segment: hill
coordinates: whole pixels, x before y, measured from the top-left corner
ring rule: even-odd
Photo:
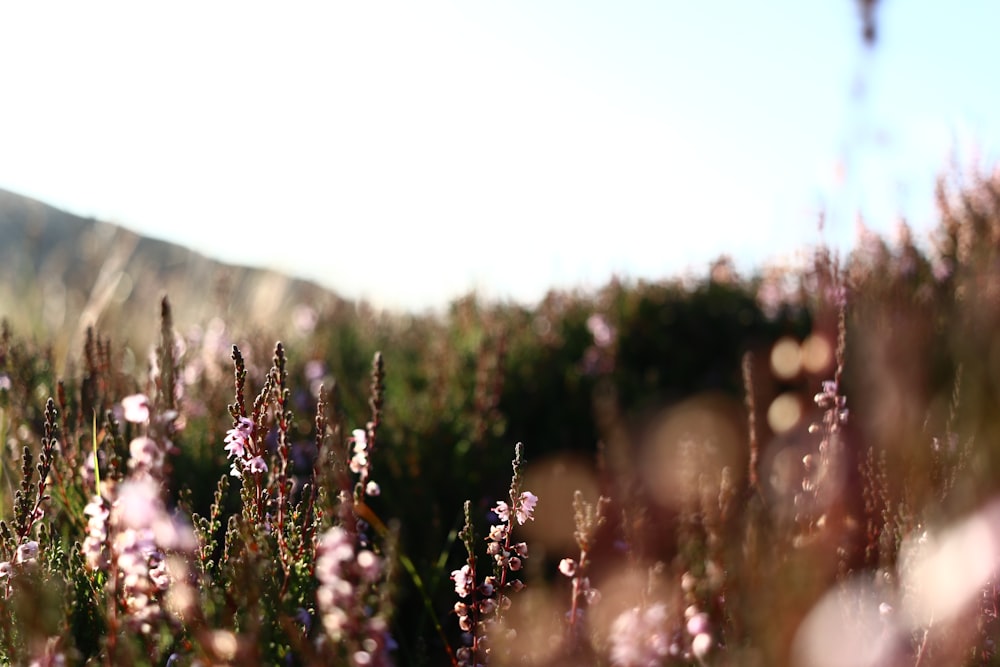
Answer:
[[[106,332],[126,333],[133,348],[142,352],[150,344],[161,297],[168,293],[174,306],[175,320],[182,329],[186,323],[206,323],[215,316],[246,329],[268,331],[299,316],[308,325],[311,312],[354,306],[326,288],[272,271],[220,263],[179,245],[145,237],[119,226],[89,218],[83,218],[9,191],[0,190],[0,314],[17,330],[54,343],[58,359],[67,350],[77,350],[88,325]],[[149,326],[134,326],[145,321]]]

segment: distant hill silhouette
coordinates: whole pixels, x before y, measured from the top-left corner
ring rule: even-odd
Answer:
[[[124,228],[90,218],[83,218],[0,188],[0,317],[7,318],[18,332],[37,335],[75,354],[87,326],[94,325],[117,343],[128,343],[140,354],[155,340],[160,299],[165,293],[170,297],[177,327],[206,322],[217,316],[241,330],[289,331],[293,315],[305,305],[318,311],[353,305],[323,287],[276,272],[220,263],[179,245],[144,237]]]

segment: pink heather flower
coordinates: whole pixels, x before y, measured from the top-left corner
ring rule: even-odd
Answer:
[[[377,483],[373,481],[369,481],[366,485],[365,490],[366,495],[374,497],[379,496],[381,491],[380,487]]]
[[[474,583],[472,579],[470,566],[467,564],[460,569],[452,571],[450,578],[455,582],[455,589],[460,598],[466,598],[471,594]]]
[[[163,459],[163,452],[156,441],[146,436],[141,436],[132,440],[129,445],[130,459],[128,463],[130,469],[134,469],[149,470],[157,468]]]
[[[12,571],[12,567],[11,563],[7,561],[2,561],[4,562],[0,562],[0,578],[5,578],[10,575]]]
[[[577,566],[574,560],[570,558],[565,558],[560,561],[558,568],[563,575],[567,577],[573,577],[576,572]]]
[[[667,617],[666,606],[659,602],[643,609],[637,606],[625,611],[616,618],[612,625],[610,637],[611,645],[611,663],[617,667],[645,667],[649,665],[659,665],[669,655],[670,641],[665,624]]]
[[[39,542],[32,540],[19,545],[17,549],[16,562],[19,563],[34,562],[37,558],[39,550]]]
[[[129,529],[146,529],[152,526],[153,522],[164,512],[163,504],[156,484],[148,479],[125,481],[120,487],[117,499],[114,504],[116,511],[116,518],[120,521],[122,526]]]
[[[328,556],[339,568],[339,564],[349,561],[354,558],[354,549],[350,535],[345,529],[339,526],[336,526],[329,529],[322,538],[319,545],[319,549],[324,556]]]
[[[246,454],[246,449],[249,445],[254,424],[251,419],[244,417],[239,417],[237,425],[228,431],[224,442],[226,443],[225,448],[228,457],[243,458]]]
[[[144,423],[148,421],[150,414],[148,397],[143,394],[133,394],[122,399],[121,403],[124,413],[124,418],[128,421],[134,423]]]
[[[525,492],[521,493],[516,513],[517,522],[522,525],[528,520],[533,520],[533,512],[538,499],[532,492]]]
[[[267,472],[268,468],[264,460],[261,456],[257,456],[250,460],[247,465],[248,469],[253,473],[263,473]]]
[[[491,509],[493,511],[501,522],[505,523],[509,522],[510,516],[510,510],[508,504],[504,501],[498,501],[496,505]]]
[[[90,568],[94,570],[100,569],[107,565],[107,558],[105,545],[108,535],[107,521],[110,514],[103,497],[95,495],[82,511],[89,517],[87,535],[81,547]]]
[[[354,429],[352,432],[354,441],[352,458],[349,464],[350,469],[356,474],[360,474],[362,470],[366,469],[369,465],[367,449],[368,445],[367,440],[367,432],[363,429]]]

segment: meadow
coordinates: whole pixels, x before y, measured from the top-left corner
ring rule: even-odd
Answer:
[[[918,240],[903,224],[891,241],[863,230],[848,257],[817,247],[799,267],[768,267],[744,277],[723,257],[704,276],[654,282],[614,280],[597,291],[552,292],[535,307],[463,297],[444,313],[415,315],[321,305],[264,327],[252,312],[181,322],[175,294],[85,325],[82,343],[62,361],[57,331],[3,325],[0,335],[0,660],[15,665],[804,665],[997,665],[1000,492],[1000,175],[941,178],[938,225],[930,239]],[[149,351],[128,342],[155,338]]]

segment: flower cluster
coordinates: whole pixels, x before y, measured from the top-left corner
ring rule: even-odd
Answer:
[[[5,561],[0,563],[0,579],[5,579],[10,576],[14,575],[16,570],[33,564],[37,562],[39,551],[39,543],[34,540],[29,540],[17,546],[15,557],[13,562]]]
[[[147,477],[157,481],[166,477],[166,458],[168,453],[176,453],[175,447],[168,437],[175,427],[174,421],[179,417],[177,411],[169,410],[157,414],[151,411],[148,397],[143,394],[134,394],[121,400],[122,415],[128,422],[144,425],[147,432],[135,438],[130,442],[128,467],[133,478]],[[84,464],[85,474],[89,477],[95,464],[91,456],[90,461]]]
[[[368,587],[378,581],[383,572],[383,560],[369,549],[356,549],[354,536],[340,525],[329,529],[319,541],[315,566],[315,575],[319,583],[316,595],[317,607],[322,616],[321,620],[328,637],[336,645],[347,644],[350,648],[351,665],[390,665],[388,653],[392,644],[385,619],[380,616],[356,618],[357,609],[364,609],[362,598]]]
[[[227,457],[232,459],[230,474],[235,477],[242,477],[245,470],[251,473],[265,473],[268,469],[267,465],[262,456],[254,452],[253,437],[254,422],[246,417],[239,417],[234,427],[227,432],[224,448],[227,452]]]
[[[509,496],[510,502],[498,501],[492,510],[500,522],[491,526],[487,538],[487,554],[494,560],[494,574],[485,577],[477,587],[475,547],[471,519],[470,502],[465,503],[465,525],[460,535],[468,554],[468,560],[463,566],[450,574],[460,600],[454,607],[466,645],[456,651],[457,663],[463,667],[484,664],[489,660],[491,649],[488,643],[489,629],[501,622],[503,613],[510,605],[509,593],[522,590],[525,586],[521,580],[512,578],[513,573],[521,570],[529,549],[525,542],[512,542],[512,517],[521,525],[532,519],[538,499],[532,492],[520,490],[523,447],[520,443],[515,446],[514,471]]]
[[[378,484],[369,478],[371,469],[370,454],[370,448],[366,429],[354,429],[352,433],[352,455],[349,465],[352,472],[358,475],[364,487],[365,494],[369,496],[380,496],[380,488]]]
[[[522,492],[515,503],[514,511],[517,522],[522,525],[529,520],[533,520],[533,512],[538,499],[532,492]],[[509,524],[511,508],[506,501],[499,501],[492,509],[500,521],[502,525]]]
[[[110,515],[110,508],[106,500],[101,495],[94,495],[91,500],[84,508],[84,513],[88,518],[87,535],[84,540],[82,548],[88,566],[93,570],[104,569],[108,564],[108,551],[107,547],[108,533],[108,519]]]
[[[839,384],[835,379],[822,382],[822,390],[814,396],[814,401],[817,406],[825,410],[822,426],[826,428],[829,433],[833,433],[839,430],[848,420],[849,412],[846,406],[846,396],[839,394]],[[817,432],[821,427],[817,423],[810,427],[811,432]]]
[[[111,571],[112,581],[130,627],[144,634],[152,633],[157,622],[165,616],[160,601],[174,581],[168,571],[167,552],[193,552],[196,546],[195,538],[189,527],[180,524],[166,512],[156,484],[150,478],[129,479],[116,487],[108,487],[115,497],[109,508],[107,500],[100,496],[94,496],[83,512],[88,516],[88,533],[81,548],[90,569]]]
[[[611,663],[617,667],[646,667],[660,665],[672,653],[678,652],[677,647],[672,645],[666,626],[668,618],[667,609],[663,603],[654,603],[644,608],[639,606],[633,607],[621,613],[612,624],[610,636],[611,647],[610,652]]]

